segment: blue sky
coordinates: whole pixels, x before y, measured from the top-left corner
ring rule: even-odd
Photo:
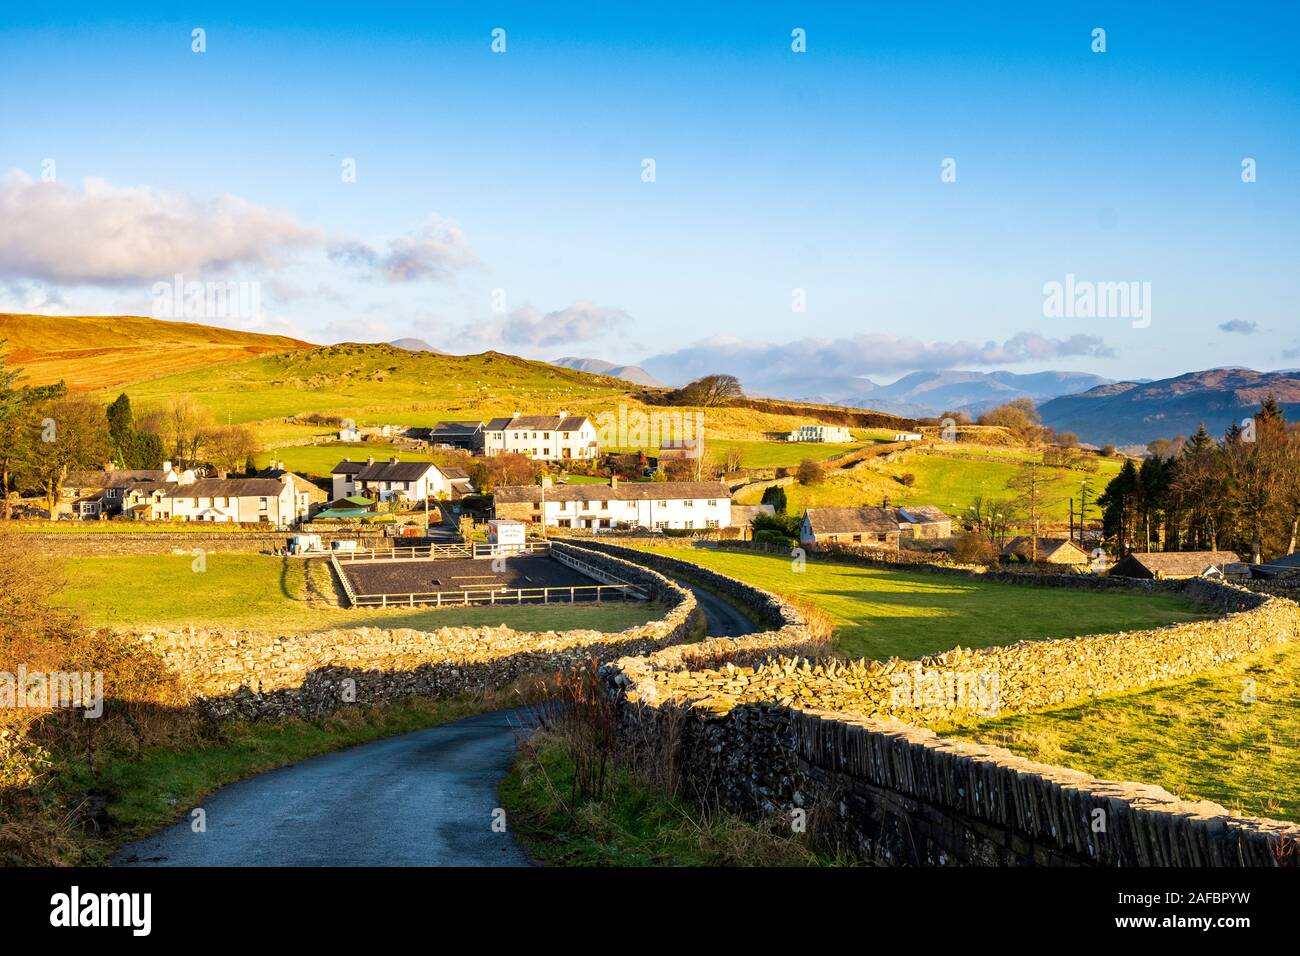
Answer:
[[[888,380],[915,368],[1079,369],[1113,377],[1154,377],[1218,365],[1300,367],[1300,187],[1300,6],[1203,4],[1002,4],[996,17],[969,4],[872,4],[614,5],[275,5],[229,3],[30,6],[0,14],[0,310],[150,313],[154,283],[181,271],[186,280],[258,283],[259,314],[210,320],[324,342],[417,336],[453,352],[493,348],[540,358],[579,354],[648,365],[666,380],[717,367],[761,383],[778,374]],[[1150,325],[1138,328],[1127,318],[1045,317],[1043,285],[1070,275],[1095,282],[1150,282]],[[806,30],[807,53],[791,51],[792,29]],[[1257,182],[1241,182],[1244,157],[1257,161]],[[191,52],[193,28],[206,30],[206,53]],[[491,51],[493,28],[505,29],[506,53]],[[940,181],[945,158],[956,160],[957,182]],[[1106,29],[1106,52],[1091,51],[1095,27]],[[356,160],[356,182],[343,182],[344,160]],[[644,159],[655,160],[655,182],[642,182]],[[806,312],[792,310],[793,290],[804,289]]]

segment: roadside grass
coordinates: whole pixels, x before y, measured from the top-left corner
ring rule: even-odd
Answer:
[[[53,603],[80,611],[91,625],[114,627],[224,627],[297,634],[336,628],[378,627],[432,630],[443,627],[504,625],[519,631],[583,629],[614,632],[651,621],[665,612],[658,602],[621,601],[592,604],[505,607],[352,609],[336,606],[334,575],[325,561],[281,558],[268,555],[213,553],[202,558],[204,570],[195,572],[195,558],[188,555],[142,555],[65,558],[61,561],[65,585]]]
[[[1212,800],[1234,813],[1300,820],[1300,646],[1293,645],[1205,674],[1193,680],[1140,693],[1102,699],[1058,710],[936,727],[941,734],[1005,748],[1030,759],[1082,771],[1104,779],[1135,780],[1158,785],[1188,800]]]
[[[314,719],[288,718],[269,721],[228,721],[208,728],[203,736],[166,747],[150,746],[137,752],[121,751],[102,756],[93,769],[77,754],[56,754],[43,797],[68,809],[71,818],[83,821],[54,863],[64,865],[106,864],[117,849],[179,819],[198,806],[206,795],[225,785],[274,768],[295,764],[311,757],[387,737],[443,724],[476,714],[533,702],[544,694],[544,683],[536,681],[507,690],[438,698],[410,698],[388,704],[351,707]]]
[[[764,826],[666,794],[621,765],[609,768],[602,797],[573,802],[575,762],[561,737],[543,728],[524,744],[510,773],[498,789],[512,829],[533,858],[548,865],[624,867],[677,866],[814,866],[834,864],[841,861],[814,850],[790,833],[788,821],[773,820]]]
[[[960,647],[976,648],[1009,644],[1017,641],[1073,637],[1087,634],[1146,628],[1213,617],[1211,613],[1176,595],[1074,591],[974,580],[940,574],[852,564],[811,558],[802,572],[795,571],[792,560],[781,555],[695,548],[662,549],[665,555],[684,559],[822,609],[834,626],[834,648],[848,657],[911,659]]]

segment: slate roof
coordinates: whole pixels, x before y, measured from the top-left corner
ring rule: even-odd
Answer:
[[[637,482],[619,483],[617,487],[589,484],[555,486],[546,490],[546,501],[652,500],[719,499],[730,500],[730,489],[724,482],[706,481],[702,482]],[[497,503],[512,503],[541,502],[542,488],[536,485],[523,486],[507,486],[496,489],[494,496]]]
[[[1133,561],[1154,575],[1175,576],[1198,576],[1211,567],[1222,569],[1227,564],[1238,563],[1242,560],[1236,553],[1229,551],[1198,551],[1194,552],[1133,552],[1116,565],[1116,569],[1124,562]]]
[[[1068,539],[1052,538],[1044,538],[1040,537],[1037,542],[1037,555],[1040,560],[1047,558],[1063,548],[1072,549],[1086,558],[1089,553],[1077,543]],[[1032,556],[1031,540],[1030,536],[1016,536],[1006,543],[1000,554],[1005,557],[1018,556],[1028,559]]]
[[[259,478],[225,479],[212,478],[199,480],[185,485],[170,485],[166,497],[173,499],[184,499],[206,497],[278,497],[285,486],[275,479]]]
[[[810,508],[805,512],[813,535],[868,532],[877,534],[888,533],[900,534],[898,514],[896,509],[872,506],[864,506],[855,508]]]
[[[915,524],[939,523],[952,521],[951,516],[946,513],[936,506],[930,505],[910,505],[898,508],[900,520]]]
[[[423,461],[399,461],[397,462],[378,462],[367,465],[355,476],[356,480],[365,481],[417,481],[431,469],[437,470],[433,462]]]
[[[551,431],[570,432],[579,430],[589,420],[584,416],[569,416],[562,418],[560,416],[522,415],[514,418],[506,417],[493,418],[484,425],[485,431],[525,430],[530,431]]]

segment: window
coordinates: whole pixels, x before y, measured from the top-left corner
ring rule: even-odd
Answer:
[[[566,432],[565,431],[562,435],[563,439],[568,440],[570,437],[570,433]]]
[[[719,527],[719,522],[715,519],[706,519],[705,524],[705,528],[715,529]]]
[[[609,510],[609,504],[608,500],[601,501],[601,510]]]
[[[654,525],[655,528],[660,530],[668,528],[668,522],[664,521],[657,521]]]
[[[666,500],[661,500],[659,503],[660,506],[666,508],[669,506],[669,502]]]
[[[857,543],[861,543],[862,538],[861,534],[853,534],[853,542]]]
[[[550,437],[549,432],[544,432],[542,436],[543,440],[549,440]]]
[[[540,501],[536,501],[532,503],[534,512],[541,510],[541,505]]]
[[[710,507],[715,507],[717,503],[716,499],[709,499],[706,504]]]
[[[684,529],[694,529],[694,522],[691,520],[686,520],[683,524]]]
[[[695,503],[693,499],[686,499],[682,502],[684,507],[693,507]]]
[[[268,507],[268,497],[261,497],[259,501],[259,506],[260,510],[266,510]]]

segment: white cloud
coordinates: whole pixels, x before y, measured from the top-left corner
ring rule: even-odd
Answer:
[[[387,241],[385,252],[352,237],[329,235],[285,212],[264,207],[232,195],[202,200],[177,192],[140,187],[118,187],[100,178],[87,178],[81,188],[58,182],[38,181],[16,168],[0,178],[0,279],[34,280],[55,285],[121,286],[167,280],[177,273],[196,280],[238,270],[273,273],[300,252],[326,252],[331,259],[351,262],[392,283],[442,279],[477,262],[462,229],[455,222],[433,214],[418,231]]]
[[[738,375],[742,382],[758,386],[794,375],[810,378],[840,378],[921,370],[978,366],[999,366],[1076,357],[1107,358],[1115,354],[1100,337],[1080,334],[1067,339],[1052,339],[1033,333],[1020,333],[1003,342],[927,342],[914,338],[876,334],[834,339],[804,339],[782,344],[758,342],[729,337],[709,338],[673,352],[653,356],[639,363],[654,376],[672,384],[680,384],[702,375],[720,372]]]
[[[589,341],[626,327],[632,319],[624,310],[583,301],[579,301],[564,309],[543,314],[534,305],[526,304],[510,312],[504,319],[474,323],[465,327],[458,337],[489,346],[503,345],[539,348]]]
[[[227,195],[211,200],[197,200],[179,193],[145,188],[120,188],[98,178],[88,178],[81,189],[57,182],[38,182],[20,170],[10,170],[0,182],[0,275],[65,284],[117,285],[151,280],[177,273],[222,273],[236,266],[265,266],[275,264],[285,253],[320,241],[320,234],[288,215]]]

